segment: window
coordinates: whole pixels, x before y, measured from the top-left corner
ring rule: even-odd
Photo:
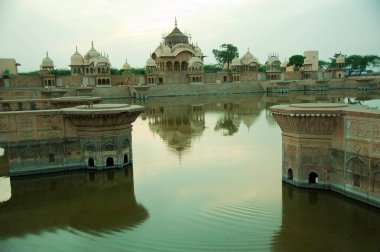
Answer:
[[[55,162],[55,159],[54,154],[49,154],[49,162]]]

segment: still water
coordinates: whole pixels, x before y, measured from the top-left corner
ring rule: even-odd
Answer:
[[[380,211],[331,192],[298,189],[281,183],[281,131],[266,108],[274,104],[294,102],[346,102],[348,96],[325,94],[320,96],[302,95],[295,97],[262,97],[253,95],[218,97],[156,98],[144,103],[146,110],[133,125],[133,166],[118,170],[98,172],[86,171],[16,178],[0,177],[0,251],[327,251],[378,251],[378,240],[380,236]],[[0,166],[5,169],[7,152],[0,148]],[[376,106],[376,96],[370,96],[369,106]],[[359,99],[357,94],[353,94],[351,100]],[[106,102],[126,102],[121,100],[112,100]]]

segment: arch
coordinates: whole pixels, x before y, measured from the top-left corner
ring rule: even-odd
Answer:
[[[106,84],[105,79],[102,79],[102,84]]]
[[[116,148],[114,144],[110,142],[106,143],[104,146],[104,150],[107,151],[112,151],[116,150]]]
[[[287,172],[287,179],[289,180],[293,180],[293,172],[291,168],[289,168]]]
[[[166,61],[166,70],[168,71],[172,71],[173,66],[172,62],[168,61],[167,63]]]
[[[181,69],[182,71],[186,71],[188,68],[188,63],[186,61],[182,61],[181,65]]]
[[[95,162],[93,158],[89,158],[88,161],[88,167],[94,167],[95,166]]]
[[[129,163],[129,159],[127,154],[124,154],[124,164],[128,164]]]
[[[92,75],[94,71],[93,68],[90,68],[90,72]]]
[[[110,79],[107,79],[106,82],[106,84],[110,84]]]
[[[113,167],[114,165],[114,159],[112,157],[108,157],[106,160],[106,167]]]
[[[174,71],[179,71],[180,69],[180,62],[176,61],[174,63]]]
[[[310,172],[309,177],[309,184],[314,184],[318,183],[318,177],[317,173],[313,172]]]
[[[98,85],[102,84],[101,83],[101,79],[98,79]]]
[[[90,152],[94,152],[95,151],[95,147],[94,144],[93,144],[89,142],[89,143],[86,144],[85,149],[86,151]]]

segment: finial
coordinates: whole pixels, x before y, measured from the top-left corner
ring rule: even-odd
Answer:
[[[250,52],[249,48],[249,46],[247,51]]]
[[[91,42],[92,49],[94,47],[93,44],[93,39]]]
[[[76,51],[78,51],[77,48],[77,44],[76,47]]]
[[[177,27],[177,20],[175,16],[175,27]]]
[[[48,57],[48,51],[46,51],[46,57]]]

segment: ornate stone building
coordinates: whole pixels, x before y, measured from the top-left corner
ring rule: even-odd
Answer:
[[[108,55],[104,53],[99,53],[94,47],[93,43],[92,41],[90,50],[83,56],[78,52],[77,47],[75,52],[71,57],[70,61],[71,75],[73,76],[78,75],[83,76],[88,78],[83,78],[83,86],[92,85],[111,85],[111,77],[110,70],[111,66]]]
[[[345,58],[341,53],[336,59],[336,61],[335,76],[333,77],[338,78],[344,78],[345,59]]]
[[[175,27],[168,35],[164,36],[162,41],[150,56],[146,63],[146,83],[149,84],[178,83],[203,83],[203,61],[204,55],[198,45],[194,45],[190,40],[191,36],[181,32],[177,26],[177,22],[175,19]]]
[[[41,74],[43,84],[45,88],[52,88],[56,86],[56,82],[54,72],[54,64],[52,59],[48,57],[48,52],[46,52],[46,56],[45,59],[44,57],[40,66],[40,76]]]
[[[280,80],[281,78],[281,68],[282,68],[280,59],[279,59],[278,55],[274,54],[272,54],[268,56],[268,59],[265,64],[266,68],[266,79],[269,80]]]
[[[235,82],[247,80],[256,80],[257,75],[259,66],[260,66],[260,63],[257,57],[253,56],[248,49],[241,59],[240,59],[236,57],[231,63],[231,78],[232,82]]]

